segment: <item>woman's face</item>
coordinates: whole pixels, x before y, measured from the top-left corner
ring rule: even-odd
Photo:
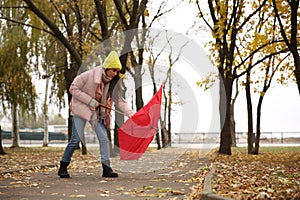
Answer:
[[[106,74],[108,77],[113,78],[117,75],[120,70],[118,69],[107,69]]]

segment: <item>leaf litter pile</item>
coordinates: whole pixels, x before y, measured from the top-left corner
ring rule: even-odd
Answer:
[[[21,147],[17,148],[5,148],[5,152],[8,153],[0,156],[0,179],[7,178],[15,176],[20,176],[36,172],[56,171],[62,156],[64,148],[58,147]],[[81,149],[74,152],[73,158],[77,161],[72,163],[69,169],[75,169],[81,171],[91,166],[98,167],[101,165],[97,161],[94,156],[90,154],[84,155],[81,154]]]
[[[259,155],[247,155],[247,148],[232,148],[232,155],[228,156],[219,154],[210,154],[215,167],[215,176],[212,182],[212,188],[213,192],[219,195],[237,199],[300,199],[300,147],[261,147]]]

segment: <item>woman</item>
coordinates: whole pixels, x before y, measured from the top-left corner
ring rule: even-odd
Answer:
[[[62,178],[69,178],[70,176],[67,170],[68,165],[70,164],[71,158],[83,135],[86,122],[89,121],[95,131],[99,141],[100,149],[101,161],[103,169],[102,177],[118,177],[118,174],[113,171],[110,166],[110,146],[107,134],[107,126],[109,126],[109,118],[110,110],[107,108],[112,106],[112,100],[129,118],[133,113],[126,101],[121,96],[121,86],[118,84],[112,84],[112,79],[118,79],[119,72],[122,67],[118,55],[115,51],[112,51],[105,60],[102,67],[97,67],[87,71],[77,76],[72,83],[70,87],[70,92],[72,95],[72,99],[70,105],[73,117],[72,136],[65,150],[61,160],[58,175]]]

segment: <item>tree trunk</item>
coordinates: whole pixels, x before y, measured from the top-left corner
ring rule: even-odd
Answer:
[[[295,68],[294,73],[295,75],[298,88],[299,95],[300,93],[300,60],[299,55],[298,53],[298,58],[295,58]]]
[[[44,119],[44,130],[43,145],[41,146],[46,147],[47,147],[49,142],[48,124],[48,107],[47,103],[48,95],[48,90],[49,80],[47,77],[46,82],[45,92],[44,101],[43,111]]]
[[[20,141],[19,134],[18,118],[18,114],[17,107],[16,105],[12,105],[12,124],[13,122],[12,127],[12,146],[11,146],[12,148],[19,147],[19,139]]]
[[[230,121],[231,115],[231,111],[230,107],[231,103],[232,85],[232,80],[228,78],[224,81],[224,87],[220,87],[220,105],[226,105],[226,108],[225,106],[226,112],[224,122],[224,124],[221,130],[220,143],[219,153],[229,155],[231,155],[231,147],[232,143],[231,132],[231,119]],[[225,89],[225,94],[227,95],[224,95],[224,91],[221,90]],[[224,108],[221,107],[221,109],[225,109]]]
[[[168,130],[167,130],[165,121],[162,122],[161,131],[162,145],[163,149],[164,148],[168,146]]]
[[[162,122],[162,146],[163,148],[167,147],[168,143],[168,130],[166,128],[167,112],[167,107],[168,103],[167,96],[165,92],[165,90],[163,90],[164,100],[165,104],[164,102],[164,114]]]
[[[124,115],[120,114],[121,113],[115,112],[115,120],[114,135],[114,143],[115,147],[118,147],[118,148],[114,148],[114,152],[116,153],[120,153],[118,151],[119,149],[118,131],[118,129],[124,122]],[[120,109],[116,107],[116,109],[117,111],[121,111]]]
[[[157,144],[157,148],[158,150],[161,149],[161,144],[160,137],[159,132],[160,134],[159,129],[155,135],[155,139]],[[162,132],[162,128],[160,131]]]
[[[41,146],[46,147],[47,147],[49,142],[49,138],[48,125],[48,117],[46,113],[44,116],[44,130],[43,145]]]
[[[81,141],[82,149],[82,155],[86,155],[87,153],[87,151],[86,142],[82,142]],[[84,135],[83,133],[83,137],[86,137]],[[83,138],[84,140],[85,141],[85,138]]]
[[[231,124],[230,122],[230,118],[229,114],[226,114],[225,122],[223,127],[221,131],[221,140],[220,144],[219,153],[229,155],[231,155],[231,143],[232,145],[231,136],[231,132],[230,128]]]
[[[220,92],[219,90],[220,96],[219,104],[220,120],[220,125],[221,131],[225,123],[226,109],[226,94],[224,85],[222,76],[220,74],[219,77],[219,86]]]
[[[168,141],[167,146],[171,146],[171,120],[172,104],[172,80],[171,76],[172,72],[172,68],[170,66],[169,74],[169,78],[168,76],[169,82],[169,89],[168,94],[169,98],[168,105]]]
[[[6,153],[3,148],[2,143],[2,129],[0,125],[0,155],[5,155]]]
[[[299,14],[299,10],[298,12],[299,6],[299,0],[297,1],[292,1],[290,2],[291,12],[291,40],[289,48],[292,53],[294,59],[295,67],[294,73],[296,78],[296,82],[298,87],[298,91],[300,95],[300,57],[298,47],[299,49],[299,43],[297,42],[299,37],[299,27],[298,29],[299,22],[299,18],[298,20]]]
[[[113,157],[117,155],[116,153],[118,152],[114,150],[113,146],[113,142],[115,142],[117,139],[118,141],[118,138],[114,138],[114,141],[113,140],[112,142],[112,137],[110,136],[112,136],[110,127],[108,126],[107,125],[107,129],[106,129],[109,142],[110,148],[110,156]]]
[[[232,145],[230,146],[235,147],[237,146],[236,141],[236,133],[235,126],[234,111],[234,103],[232,102],[230,106],[231,112],[230,123],[231,121],[231,129]]]
[[[236,131],[235,126],[236,128],[235,124],[236,126],[235,119],[235,114],[234,116],[235,112],[234,109],[235,103],[239,93],[239,85],[238,80],[235,81],[236,85],[236,90],[235,95],[232,99],[231,106],[231,131],[232,143],[232,147],[236,147],[237,146],[236,139]]]
[[[157,148],[158,150],[162,148],[162,140],[161,142],[163,135],[163,130],[164,126],[161,118],[161,116],[159,120],[160,126],[160,130],[158,129],[156,134],[155,137],[157,145]],[[151,77],[153,85],[153,95],[155,95],[157,91],[157,90],[154,78],[154,71],[152,71],[150,70]]]
[[[143,99],[142,96],[142,75],[141,68],[140,66],[136,66],[134,67],[135,73],[134,77],[136,88],[136,92],[135,90],[136,98],[136,104],[137,110],[141,109],[144,105]]]
[[[260,127],[261,121],[261,110],[263,98],[265,96],[261,95],[259,98],[257,109],[257,117],[256,132],[255,143],[255,147],[253,153],[254,154],[258,154],[259,152],[260,135],[261,135]]]
[[[140,48],[138,51],[138,62],[137,64],[136,59],[132,58],[134,57],[133,54],[129,54],[132,56],[130,56],[131,60],[134,65],[134,67],[133,65],[135,73],[134,76],[136,92],[136,104],[137,110],[141,109],[144,106],[143,97],[142,93],[143,95],[142,79],[142,75],[143,57],[143,52],[144,52],[143,48]],[[142,34],[141,43],[140,45],[143,47],[144,46],[145,36],[146,38],[145,34]],[[142,30],[145,31],[145,29]]]
[[[254,137],[253,128],[253,119],[252,102],[251,98],[250,81],[250,74],[248,71],[246,78],[246,96],[247,104],[248,122],[248,134],[247,138],[248,150],[248,154],[252,154],[253,152],[253,135]]]

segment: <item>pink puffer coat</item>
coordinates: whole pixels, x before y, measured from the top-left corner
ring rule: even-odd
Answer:
[[[91,110],[89,104],[91,99],[95,98],[96,92],[96,87],[102,82],[102,78],[103,68],[101,67],[96,67],[83,73],[77,76],[73,81],[71,85],[69,90],[72,95],[70,106],[73,115],[76,115],[85,119],[89,121],[91,117],[96,111]],[[111,100],[127,115],[133,112],[128,104],[121,96],[122,95],[118,95],[114,99],[108,98],[107,106],[108,104],[111,108]]]

